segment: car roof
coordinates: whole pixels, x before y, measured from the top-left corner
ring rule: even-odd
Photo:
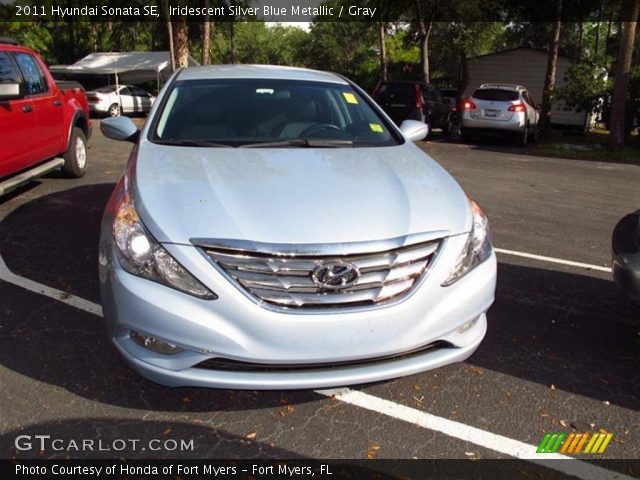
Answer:
[[[483,84],[477,89],[498,89],[518,91],[527,89],[524,86],[512,84]]]
[[[251,65],[238,64],[234,65],[220,65],[201,67],[189,67],[182,70],[177,77],[179,80],[224,79],[234,78],[239,79],[270,79],[301,80],[342,84],[349,84],[346,80],[339,76],[333,73],[295,67],[267,65]]]

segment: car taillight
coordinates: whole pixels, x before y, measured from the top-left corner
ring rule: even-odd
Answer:
[[[420,87],[417,83],[415,86],[416,107],[416,109],[421,110],[422,110],[423,106],[423,101],[420,89]]]
[[[467,100],[468,101],[464,101],[463,105],[463,109],[465,110],[469,110],[476,109],[476,105],[472,102]]]
[[[525,112],[526,109],[524,105],[522,104],[514,104],[508,108],[508,111],[515,112]]]

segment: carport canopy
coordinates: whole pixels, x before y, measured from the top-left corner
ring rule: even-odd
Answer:
[[[70,77],[78,75],[115,75],[116,83],[133,84],[157,81],[159,86],[161,80],[165,81],[172,73],[171,66],[170,53],[165,51],[155,52],[98,52],[89,54],[72,65],[59,65],[50,67],[50,71],[54,74],[62,74]],[[189,55],[188,66],[196,66],[200,64]]]

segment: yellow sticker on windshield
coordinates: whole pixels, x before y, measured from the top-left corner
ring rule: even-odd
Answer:
[[[374,123],[370,123],[369,126],[372,132],[382,133],[384,132],[383,128],[380,124]]]
[[[348,104],[358,104],[358,101],[354,94],[350,92],[343,92],[343,95]]]

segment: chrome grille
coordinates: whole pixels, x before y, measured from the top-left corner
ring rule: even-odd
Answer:
[[[440,242],[436,240],[371,253],[334,255],[326,254],[289,254],[285,251],[269,252],[214,247],[202,247],[207,255],[248,293],[257,300],[280,307],[313,309],[375,305],[399,299],[410,292],[425,272],[436,252]],[[341,263],[355,266],[360,274],[356,283],[338,290],[325,288],[316,284],[312,278],[314,270],[330,263]]]

